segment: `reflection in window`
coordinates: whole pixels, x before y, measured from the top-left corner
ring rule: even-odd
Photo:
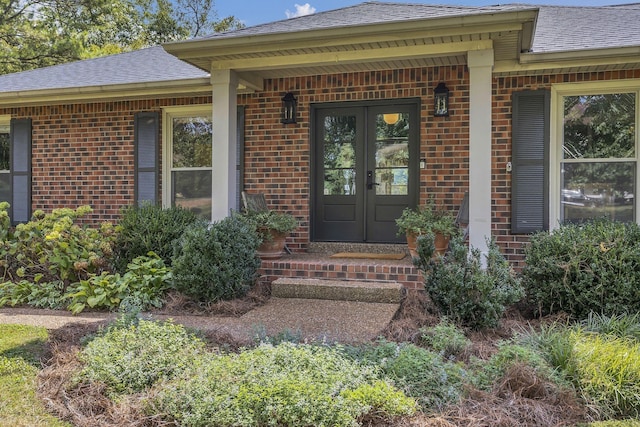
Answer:
[[[212,188],[212,124],[210,118],[196,116],[192,117],[174,117],[172,121],[171,144],[171,204],[184,207],[195,212],[204,219],[211,220]]]
[[[323,157],[324,165],[324,195],[356,195],[356,164],[355,155],[356,133],[356,116],[327,116],[324,121],[324,153]]]
[[[376,121],[376,151],[375,156],[376,166],[375,171],[376,195],[408,195],[408,186],[409,146],[408,142],[409,132],[409,113],[387,113],[378,115]],[[388,119],[393,116],[393,120]]]
[[[603,216],[622,221],[635,221],[636,165],[635,133],[636,123],[636,93],[623,93],[564,97],[563,137],[561,171],[561,221],[576,222]]]

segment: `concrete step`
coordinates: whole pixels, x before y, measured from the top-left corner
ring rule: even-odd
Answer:
[[[400,303],[405,292],[404,287],[398,282],[339,280],[304,278],[279,278],[271,283],[271,293],[273,297],[282,298],[290,298],[313,299],[378,303]]]

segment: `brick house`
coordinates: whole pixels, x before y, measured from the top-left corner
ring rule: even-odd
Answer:
[[[220,219],[239,207],[239,191],[264,192],[272,208],[294,213],[302,225],[287,241],[293,252],[305,252],[313,241],[397,243],[394,220],[404,207],[423,204],[430,196],[456,213],[466,191],[469,195],[470,244],[486,251],[486,236],[494,236],[509,259],[517,265],[522,259],[522,246],[532,231],[556,227],[560,222],[604,214],[626,220],[638,220],[636,210],[640,77],[640,6],[568,7],[513,5],[482,7],[433,6],[418,4],[366,2],[359,5],[143,50],[8,75],[0,76],[0,199],[11,201],[13,221],[27,221],[33,210],[92,205],[95,221],[116,220],[121,207],[145,200],[188,206],[210,220]],[[283,112],[286,94],[295,99],[295,116]],[[436,91],[448,105],[436,102]]]

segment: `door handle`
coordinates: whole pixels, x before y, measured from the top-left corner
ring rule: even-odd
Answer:
[[[374,182],[373,171],[367,171],[367,176],[366,185],[368,190],[374,189],[373,188],[374,186],[381,185],[378,183]]]

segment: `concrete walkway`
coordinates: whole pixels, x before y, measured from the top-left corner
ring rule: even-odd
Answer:
[[[348,343],[364,342],[376,339],[387,326],[399,308],[399,304],[374,303],[347,301],[335,301],[314,299],[279,298],[272,297],[267,303],[239,317],[211,316],[150,315],[152,319],[163,320],[171,318],[177,323],[209,333],[228,335],[237,343],[251,343],[258,334],[273,336],[281,332],[287,331],[309,341],[327,340]],[[74,316],[64,311],[24,308],[0,308],[0,323],[22,324],[44,327],[48,329],[57,329],[76,323],[93,323],[106,322],[117,318],[117,313],[84,313]]]

